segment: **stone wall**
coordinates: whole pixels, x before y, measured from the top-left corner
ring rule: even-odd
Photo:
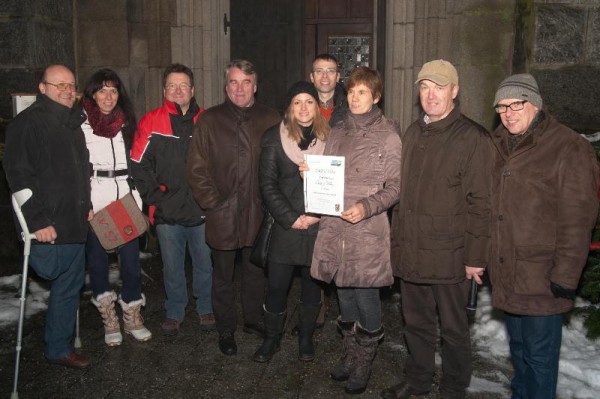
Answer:
[[[527,71],[536,76],[545,105],[563,123],[581,133],[592,133],[600,131],[600,3],[596,0],[563,1],[553,0],[520,1],[519,19],[525,21],[520,27],[522,34],[516,36],[515,48],[522,48],[523,56],[514,64],[515,72]]]
[[[441,58],[452,62],[458,69],[460,90],[459,99],[463,113],[490,129],[497,121],[492,105],[496,85],[509,74],[511,68],[515,2],[510,0],[388,0],[388,46],[386,60],[386,114],[399,122],[403,130],[416,119],[420,111],[418,96],[414,82],[421,67],[427,61]]]

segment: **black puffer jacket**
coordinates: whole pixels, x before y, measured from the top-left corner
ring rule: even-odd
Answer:
[[[315,242],[318,230],[318,223],[310,226],[308,230],[291,229],[291,227],[298,217],[305,213],[303,182],[298,172],[298,166],[287,157],[282,147],[279,123],[266,131],[261,140],[261,151],[259,167],[259,183],[264,205],[269,211],[276,222],[273,226],[268,259],[270,263],[310,266]]]
[[[11,191],[16,192],[25,188],[31,189],[33,194],[22,209],[31,233],[52,225],[57,233],[56,244],[85,242],[88,229],[87,215],[91,209],[89,170],[89,156],[81,126],[86,117],[79,107],[69,108],[52,100],[43,94],[38,94],[36,102],[17,116],[7,127],[5,153],[3,164]]]

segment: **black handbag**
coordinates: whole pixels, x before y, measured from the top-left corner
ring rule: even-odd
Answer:
[[[272,215],[266,210],[264,210],[264,216],[250,255],[250,261],[257,266],[264,268],[266,267],[271,237],[272,229],[274,222]]]

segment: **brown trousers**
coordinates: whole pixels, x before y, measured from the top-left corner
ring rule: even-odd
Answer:
[[[236,250],[224,251],[212,249],[213,264],[212,302],[218,333],[235,332],[237,325],[237,310],[235,298],[234,281]],[[241,279],[240,286],[243,317],[245,323],[255,324],[262,320],[262,308],[264,296],[265,279],[264,270],[256,266],[249,261],[251,250],[250,246],[240,249],[239,264],[241,268]]]
[[[470,384],[472,368],[471,359],[470,334],[466,309],[469,285],[468,281],[456,284],[414,284],[401,280],[401,286],[402,308],[405,321],[405,337],[409,352],[409,357],[406,362],[405,369],[408,385],[418,391],[430,391],[435,371],[435,354],[439,316],[442,344],[441,351],[443,376],[440,386],[440,392],[450,394],[463,392]]]

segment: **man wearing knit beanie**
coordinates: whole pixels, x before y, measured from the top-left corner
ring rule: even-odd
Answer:
[[[594,150],[588,142],[575,132],[557,121],[544,107],[536,80],[529,74],[518,74],[509,77],[499,84],[493,104],[502,122],[492,134],[493,147],[492,194],[492,248],[490,262],[490,273],[494,306],[505,311],[505,320],[510,339],[509,344],[515,373],[512,381],[513,397],[526,398],[555,398],[556,393],[563,315],[571,309],[582,270],[586,262],[591,233],[598,211],[597,189],[598,167]]]
[[[490,233],[489,175],[491,150],[488,131],[462,114],[459,105],[455,100],[459,92],[457,69],[447,60],[434,60],[424,64],[416,79],[420,102],[423,112],[408,128],[402,138],[402,178],[401,197],[392,217],[392,261],[395,275],[401,278],[402,310],[405,322],[404,334],[410,354],[405,364],[406,380],[382,391],[380,396],[385,399],[407,399],[412,396],[426,394],[431,391],[435,372],[435,351],[439,329],[443,346],[441,353],[443,373],[439,388],[440,396],[444,398],[464,398],[466,389],[470,384],[472,368],[469,328],[466,308],[471,278],[481,284],[481,276],[488,264]]]

